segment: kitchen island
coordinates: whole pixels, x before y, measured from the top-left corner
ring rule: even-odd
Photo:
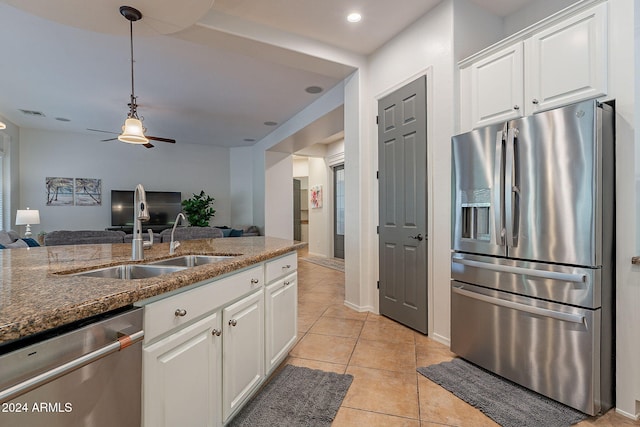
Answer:
[[[131,244],[113,244],[54,246],[7,250],[0,251],[0,263],[2,270],[0,281],[0,345],[63,325],[104,313],[242,269],[304,247],[305,243],[268,237],[242,237],[230,239],[211,239],[184,241],[174,255],[169,256],[169,243],[156,244],[144,251],[144,260],[131,262]],[[130,280],[76,276],[70,274],[107,266],[134,263],[142,264],[185,254],[218,255],[234,255],[227,260],[191,268],[165,275],[150,278]]]

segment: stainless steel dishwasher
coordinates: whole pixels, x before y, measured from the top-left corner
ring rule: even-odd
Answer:
[[[141,426],[141,377],[143,322],[142,309],[130,307],[89,319],[36,336],[0,346],[0,426],[7,427],[41,426],[56,427]]]

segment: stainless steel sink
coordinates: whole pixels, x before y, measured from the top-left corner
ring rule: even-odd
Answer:
[[[147,265],[154,266],[173,266],[186,268],[191,267],[219,262],[234,258],[234,256],[222,256],[200,255],[186,255],[148,263]]]
[[[184,270],[188,267],[184,266],[180,266],[137,264],[126,264],[115,266],[102,268],[71,274],[75,276],[96,277],[104,278],[121,279],[129,280],[130,279],[141,279],[154,277]]]

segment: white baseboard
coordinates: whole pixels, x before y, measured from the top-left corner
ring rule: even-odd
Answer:
[[[375,313],[373,307],[369,306],[358,306],[345,300],[344,302],[345,306],[346,306],[356,311],[361,312],[370,312]]]
[[[450,339],[448,338],[435,333],[429,335],[430,338],[448,347],[450,347]]]
[[[637,421],[640,419],[640,414],[632,414],[622,410],[618,408],[615,408],[616,413],[617,413],[627,418]]]

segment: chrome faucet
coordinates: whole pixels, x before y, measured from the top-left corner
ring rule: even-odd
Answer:
[[[179,223],[179,222],[182,217],[182,220],[186,220],[185,216],[181,211],[177,216],[172,229],[171,236],[171,241],[170,245],[169,254],[171,255],[175,254],[175,250],[180,246],[180,242],[178,241],[174,241],[174,233],[176,228]]]
[[[142,236],[142,221],[148,221],[150,217],[149,214],[146,201],[146,194],[142,184],[138,184],[135,189],[134,196],[134,222],[132,246],[132,260],[140,260],[144,259],[143,249],[153,246],[153,234],[152,230],[149,230],[150,240],[149,242],[144,242]]]

